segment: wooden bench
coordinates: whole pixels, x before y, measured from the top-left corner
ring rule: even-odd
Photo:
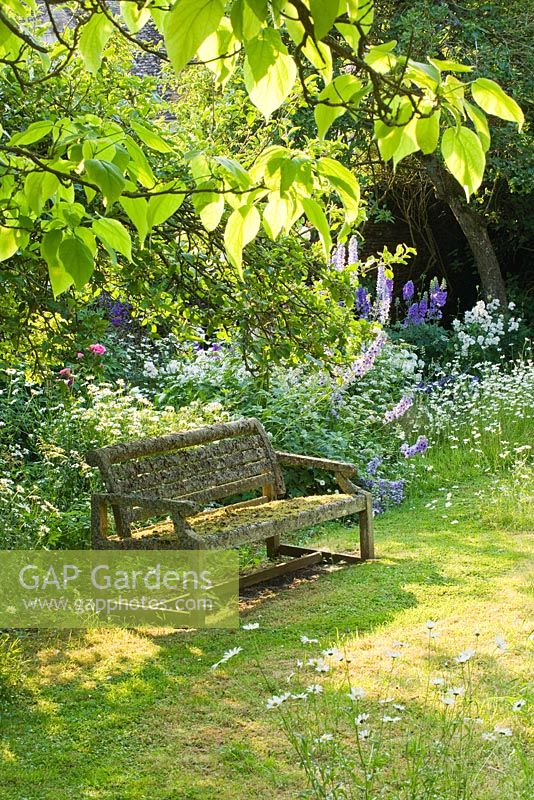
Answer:
[[[324,560],[358,562],[373,558],[372,497],[349,480],[356,472],[354,465],[344,462],[275,451],[261,423],[252,418],[106,447],[88,452],[88,464],[99,467],[107,492],[94,494],[92,498],[92,547],[99,549],[188,549],[227,548],[265,539],[269,558],[292,556],[291,560],[243,577],[240,586],[250,585]],[[325,521],[355,514],[359,514],[360,556],[280,543],[281,536]],[[306,467],[330,471],[336,476],[340,493],[284,499],[285,489],[281,466]],[[261,496],[222,507],[203,509],[224,498],[233,498],[252,490],[262,491]],[[171,518],[139,529],[132,529],[132,522],[158,516]],[[108,506],[113,510],[116,533],[108,535]]]

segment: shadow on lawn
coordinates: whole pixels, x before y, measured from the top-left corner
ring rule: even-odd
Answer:
[[[269,797],[276,789],[280,798],[295,797],[295,763],[277,732],[273,743],[273,721],[264,718],[262,681],[246,631],[175,631],[152,629],[148,631],[118,630],[28,635],[27,642],[34,654],[33,669],[40,668],[40,682],[31,681],[34,690],[1,712],[4,754],[3,800],[67,800],[74,796],[104,800],[141,800],[150,794],[155,800],[205,800],[247,797],[241,774],[252,774],[261,790],[257,797]],[[402,557],[342,568],[316,576],[297,577],[296,582],[270,593],[259,593],[253,616],[262,623],[254,637],[258,657],[280,682],[302,650],[300,635],[305,634],[332,639],[338,633],[365,634],[394,621],[398,614],[417,605],[416,594],[405,587],[459,585],[463,580],[446,578],[437,558]],[[221,672],[213,673],[210,668],[227,649],[243,646],[246,652]],[[492,684],[509,687],[513,679],[493,658],[487,663]],[[524,554],[510,547],[501,557],[500,570]],[[461,541],[470,561],[481,549]],[[439,542],[439,533],[422,535],[426,546]],[[491,544],[482,545],[485,559],[494,556]],[[447,542],[446,557],[454,550],[454,542]],[[284,759],[281,765],[273,756],[273,749]]]

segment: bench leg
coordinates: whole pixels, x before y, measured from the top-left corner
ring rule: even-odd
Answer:
[[[278,556],[280,547],[280,535],[276,535],[266,539],[267,556],[271,559],[274,559]]]
[[[366,508],[359,513],[360,541],[360,553],[362,560],[375,559],[374,547],[373,516],[372,495],[368,492],[362,492],[365,496],[366,504]]]
[[[91,541],[93,549],[100,549],[105,546],[108,528],[108,513],[106,503],[93,496],[91,500]]]

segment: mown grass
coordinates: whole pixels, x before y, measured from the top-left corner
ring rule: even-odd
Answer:
[[[424,663],[426,619],[437,619],[442,636],[436,643],[444,659],[474,643],[485,652],[480,680],[480,716],[488,715],[488,723],[513,724],[516,737],[525,738],[527,713],[512,715],[511,700],[527,696],[530,671],[527,655],[532,627],[532,549],[529,532],[532,517],[527,495],[519,506],[506,492],[527,491],[522,478],[488,478],[453,489],[439,486],[428,495],[414,498],[376,521],[378,562],[335,570],[265,595],[249,607],[242,622],[260,622],[259,630],[195,632],[110,630],[24,635],[25,687],[11,703],[1,706],[1,800],[196,800],[301,797],[306,784],[274,711],[267,711],[264,701],[274,687],[286,691],[286,675],[294,669],[295,659],[310,655],[310,649],[299,641],[301,634],[319,638],[322,647],[343,638],[354,680],[370,689],[384,671],[384,651],[397,639],[410,645],[394,689],[399,699],[418,701],[414,682]],[[357,528],[331,523],[316,530],[316,540],[337,548],[351,548],[357,539]],[[526,783],[519,781],[517,759],[502,760],[510,800],[527,799]],[[244,651],[216,671],[209,669],[227,649],[241,645]],[[341,677],[333,672],[320,680],[335,693]],[[495,654],[494,635],[503,636],[510,645],[505,653]],[[489,779],[483,798],[493,800],[499,790]]]

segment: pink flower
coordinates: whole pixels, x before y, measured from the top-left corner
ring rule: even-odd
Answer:
[[[89,346],[88,349],[90,351],[94,354],[97,355],[102,355],[106,353],[106,349],[102,344],[96,343]]]
[[[70,368],[64,368],[59,371],[59,375],[62,376],[71,378],[72,372]]]
[[[84,358],[84,353],[80,351],[78,352],[77,353],[77,358],[80,359]]]

